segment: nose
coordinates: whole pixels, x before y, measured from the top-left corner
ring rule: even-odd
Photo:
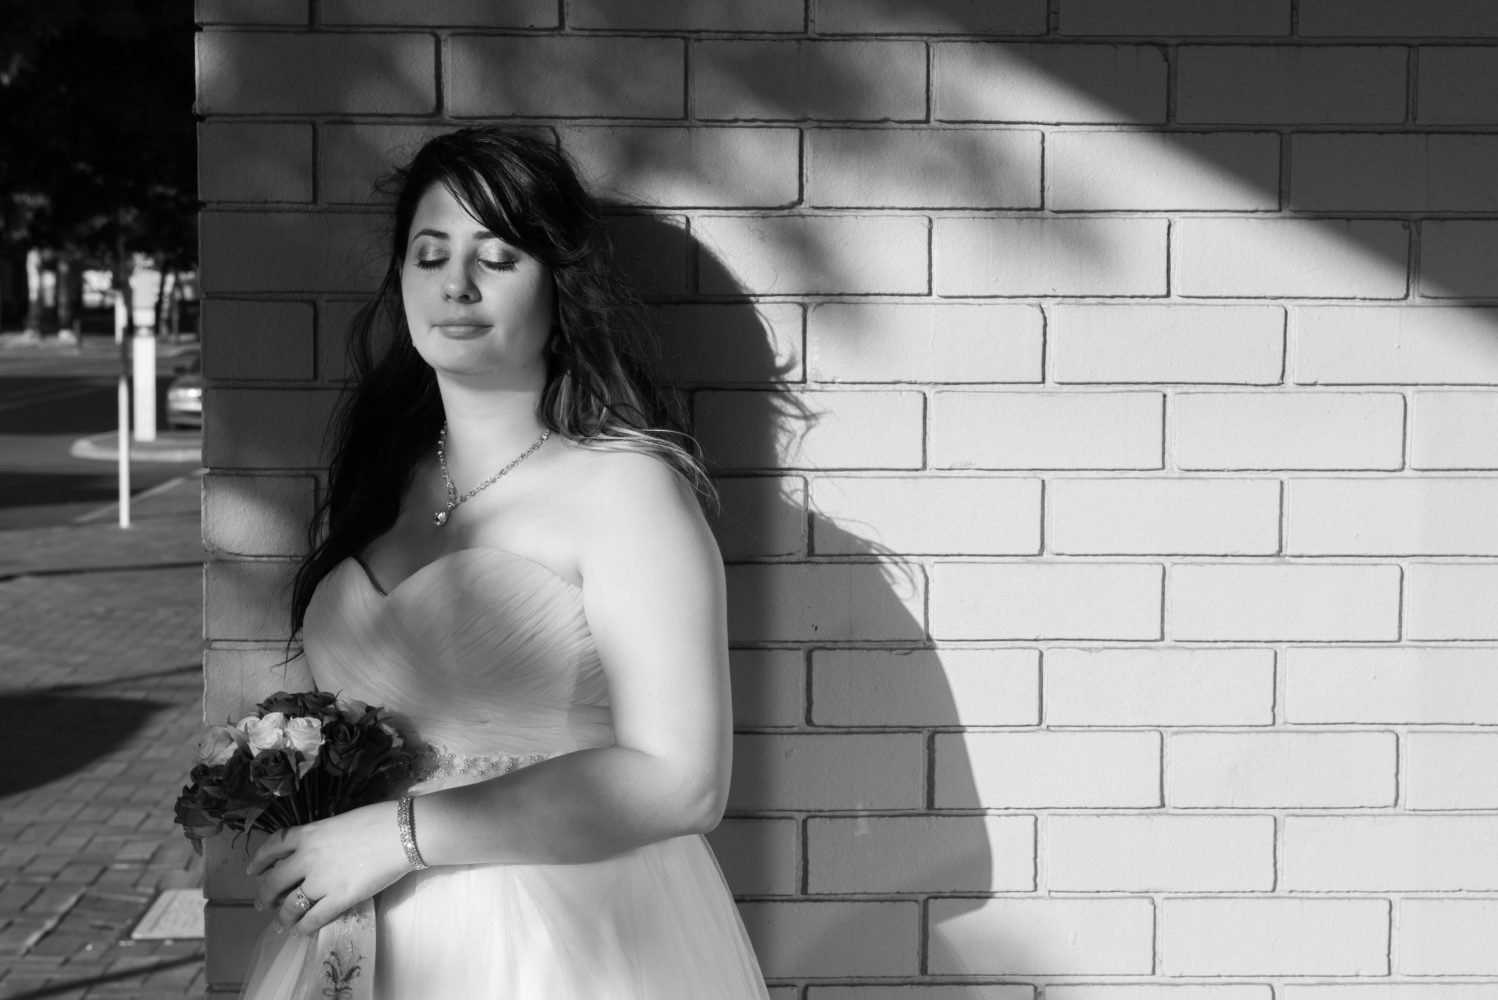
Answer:
[[[461,267],[455,267],[450,269],[443,283],[443,293],[445,298],[452,301],[465,302],[475,301],[478,297],[478,290],[467,270]]]

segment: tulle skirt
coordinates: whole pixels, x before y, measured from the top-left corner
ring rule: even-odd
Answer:
[[[476,865],[430,869],[408,875],[376,898],[377,953],[373,982],[374,1000],[764,1000],[768,997],[751,947],[712,853],[701,836],[685,836],[649,845],[602,861],[572,865]],[[243,996],[247,1000],[281,1000],[298,995],[308,940],[267,931]]]

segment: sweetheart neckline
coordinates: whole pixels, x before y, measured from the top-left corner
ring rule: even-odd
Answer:
[[[550,567],[532,558],[510,550],[496,547],[479,545],[465,547],[442,555],[420,567],[404,578],[388,591],[383,588],[362,560],[356,555],[348,557],[360,568],[361,575],[372,590],[383,599],[388,600],[414,579],[433,567],[451,558],[468,553],[483,552],[502,556],[528,564],[540,570],[573,592],[581,593],[581,587],[561,575]]]

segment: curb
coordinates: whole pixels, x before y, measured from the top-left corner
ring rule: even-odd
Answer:
[[[128,442],[128,457],[132,461],[169,462],[177,463],[194,462],[201,463],[202,438],[200,433],[166,432],[159,434],[154,442]],[[117,461],[119,457],[118,431],[76,439],[68,449],[72,458]]]

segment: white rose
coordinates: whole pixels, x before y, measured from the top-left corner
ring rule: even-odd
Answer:
[[[218,725],[210,728],[198,742],[198,759],[201,764],[217,765],[226,763],[238,747],[244,744],[244,737],[236,728],[225,725]]]
[[[358,699],[345,697],[339,694],[335,702],[335,708],[348,719],[355,720],[361,718],[368,708],[366,703]]]
[[[248,718],[241,723],[241,727],[245,733],[252,755],[257,756],[264,751],[282,749],[289,746],[290,742],[283,727],[286,721],[285,715],[281,713],[270,713],[260,719]]]
[[[309,757],[314,757],[319,753],[322,742],[322,723],[320,719],[309,717],[299,717],[290,720],[283,729],[291,747]]]

